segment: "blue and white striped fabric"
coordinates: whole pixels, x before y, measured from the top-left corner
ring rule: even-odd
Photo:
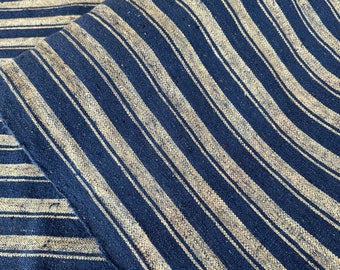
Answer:
[[[4,186],[0,200],[0,266],[12,265],[20,269],[338,269],[340,264],[340,209],[339,205],[340,155],[340,3],[332,0],[242,0],[178,0],[174,1],[136,0],[78,1],[48,1],[38,0],[37,9],[29,7],[30,1],[5,2],[5,9],[12,10],[12,5],[18,4],[22,11],[0,13],[0,44],[2,61],[0,65],[0,112],[7,125],[5,135],[0,135],[0,181]],[[41,32],[35,28],[40,17]],[[17,139],[9,135],[9,128]]]

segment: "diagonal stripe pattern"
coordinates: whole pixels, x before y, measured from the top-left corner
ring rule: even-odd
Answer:
[[[64,28],[48,38],[21,38],[16,40],[35,45],[14,59],[8,58],[0,69],[0,110],[10,127],[48,178],[27,178],[25,174],[41,172],[34,166],[11,158],[12,153],[20,150],[12,137],[0,134],[0,152],[8,162],[0,165],[0,183],[7,183],[13,191],[10,197],[0,197],[0,218],[30,216],[44,220],[53,215],[61,224],[69,216],[76,218],[68,206],[68,201],[90,230],[114,268],[127,269],[337,269],[339,264],[340,214],[339,200],[340,160],[340,120],[339,5],[333,1],[277,0],[240,1],[232,0],[201,1],[191,0],[162,1],[156,0],[107,0],[73,22],[74,18],[57,17]],[[100,250],[83,239],[53,236],[51,247],[55,252],[83,252],[85,257]],[[28,201],[21,195],[17,195],[14,186],[32,187],[40,184],[47,193],[51,181],[67,198],[37,197]],[[41,238],[12,233],[8,243],[0,237],[0,248],[5,253],[19,242],[27,251],[37,248],[45,254]],[[35,22],[12,18],[3,22],[1,27],[21,31],[26,27],[34,29]],[[41,9],[48,8],[47,1],[37,1]]]
[[[98,269],[106,269],[110,267],[103,256],[95,240],[91,237],[86,229],[70,207],[68,201],[60,195],[54,186],[30,160],[24,151],[19,145],[2,120],[0,118],[0,184],[1,188],[0,197],[0,265],[9,269],[23,269],[21,264],[38,268],[55,268],[56,264],[60,263],[68,268],[91,267]]]

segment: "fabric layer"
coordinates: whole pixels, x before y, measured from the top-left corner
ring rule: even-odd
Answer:
[[[33,159],[67,199],[89,229],[110,262],[119,269],[313,269],[337,269],[340,262],[339,240],[340,116],[339,39],[338,34],[339,6],[331,1],[223,1],[208,1],[108,0],[46,39],[40,40],[33,49],[7,61],[0,70],[0,111],[17,137],[26,147]]]

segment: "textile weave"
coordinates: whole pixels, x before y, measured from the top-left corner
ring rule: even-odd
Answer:
[[[339,255],[340,103],[340,6],[338,1],[321,0],[219,0],[209,1],[187,0],[165,1],[156,0],[58,1],[21,1],[0,2],[0,113],[2,118],[0,126],[0,268],[7,269],[339,269]]]

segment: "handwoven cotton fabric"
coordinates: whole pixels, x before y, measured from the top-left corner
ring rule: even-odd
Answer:
[[[339,205],[340,185],[340,3],[332,0],[216,0],[212,1],[184,0],[116,0],[96,1],[61,0],[18,1],[0,2],[0,269],[340,269],[340,209]]]

